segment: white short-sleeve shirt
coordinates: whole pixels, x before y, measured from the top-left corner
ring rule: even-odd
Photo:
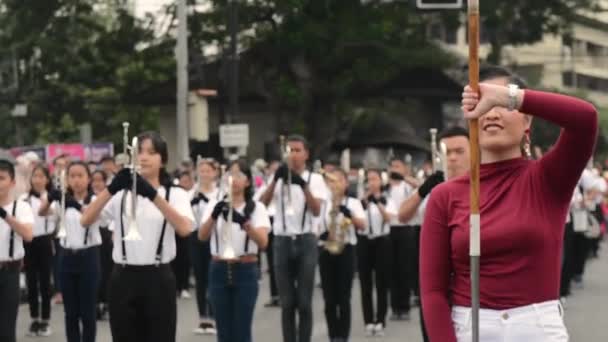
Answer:
[[[365,229],[359,233],[366,236],[371,239],[379,237],[388,235],[390,232],[390,223],[385,220],[377,204],[373,203],[368,203],[367,208],[365,211],[366,217],[366,225]],[[386,211],[393,216],[397,215],[397,209],[394,203],[391,199],[387,199],[387,202],[385,206]]]
[[[394,204],[396,208],[400,208],[401,204],[406,200],[412,195],[414,194],[414,188],[404,181],[402,181],[396,185],[391,185],[388,190],[388,197]],[[419,213],[416,213],[414,217],[410,221],[405,224],[399,221],[397,216],[393,217],[390,223],[391,226],[412,225],[420,225],[420,220]]]
[[[49,214],[46,216],[42,216],[38,215],[40,208],[42,202],[40,198],[35,196],[28,193],[21,196],[21,199],[30,205],[34,216],[33,237],[37,237],[42,236],[53,234],[56,226],[57,218],[54,214]]]
[[[245,255],[254,254],[258,254],[258,246],[237,223],[232,223],[231,227],[229,228],[226,221],[221,214],[212,230],[210,238],[211,254],[215,256],[221,256],[227,245],[223,238],[226,229],[230,229],[232,244],[234,250],[237,257]],[[255,201],[255,208],[251,214],[251,226],[255,229],[270,229],[270,219],[266,208],[262,202]],[[202,222],[207,221],[212,213],[217,201],[210,202],[202,218]],[[246,204],[244,203],[233,209],[243,216]]]
[[[273,228],[273,234],[281,236],[291,236],[308,233],[317,233],[314,216],[310,210],[306,205],[305,195],[303,189],[298,185],[292,184],[289,188],[291,192],[291,202],[293,213],[289,214],[286,210],[288,203],[288,186],[284,184],[283,180],[279,179],[276,184],[273,197],[276,207],[276,213],[274,217]],[[305,170],[300,176],[307,182],[313,197],[322,201],[327,199],[327,189],[323,177],[319,174]]]
[[[12,229],[5,220],[0,219],[0,262],[5,261],[19,260],[23,258],[25,253],[24,252],[22,237],[16,232],[11,236]],[[29,204],[21,200],[10,202],[8,205],[2,206],[8,215],[12,215],[16,203],[15,217],[21,224],[34,224],[34,216],[31,208]],[[11,239],[13,240],[13,256],[9,255]]]
[[[200,200],[198,204],[192,206],[195,223],[195,231],[199,228],[204,221],[201,221],[202,216],[211,201],[217,202],[222,199],[223,195],[221,191],[216,187],[210,192],[203,194],[208,198],[208,202],[203,201],[205,200]],[[192,199],[200,193],[197,191],[192,194],[191,199]]]
[[[65,213],[65,222],[66,236],[59,240],[62,247],[68,249],[79,250],[101,245],[102,241],[99,229],[104,223],[103,217],[97,220],[87,228],[83,227],[80,223],[82,212],[74,208],[66,208]],[[52,207],[57,214],[59,212],[58,203],[54,202]],[[84,208],[89,204],[85,204],[83,200],[80,200],[79,202]],[[92,196],[91,201],[88,203],[95,201],[95,196]]]
[[[340,204],[345,206],[350,210],[353,217],[359,219],[365,220],[365,212],[361,203],[358,199],[351,197],[345,197]],[[320,234],[327,232],[331,224],[331,198],[323,203],[321,214]],[[356,245],[357,241],[356,230],[355,226],[351,223],[347,228],[347,236],[345,240],[347,244]],[[345,219],[343,214],[339,212],[336,216],[337,226],[340,227],[344,219]],[[319,244],[323,245],[324,242],[320,240]]]
[[[113,259],[115,263],[133,265],[156,265],[156,254],[163,225],[165,218],[155,204],[148,199],[139,195],[137,199],[136,222],[142,241],[125,241],[122,237],[127,235],[129,227],[128,216],[128,210],[130,210],[130,191],[127,191],[125,210],[122,210],[123,189],[115,194],[103,210],[102,216],[114,223],[114,240]],[[184,189],[177,187],[171,187],[168,203],[181,215],[194,222],[193,214],[189,195]],[[160,263],[165,264],[173,260],[176,254],[175,237],[175,230],[167,220],[162,245],[162,253]],[[158,196],[165,198],[166,190],[162,185],[158,190]],[[123,260],[123,242],[126,248],[124,254],[127,260]]]

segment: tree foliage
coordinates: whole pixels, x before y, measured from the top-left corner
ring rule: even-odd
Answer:
[[[492,47],[491,51],[488,57],[488,61],[494,64],[500,64],[503,45],[518,45],[535,43],[542,40],[544,33],[563,33],[568,31],[580,10],[593,10],[597,8],[598,4],[597,0],[513,0],[509,1],[493,0],[483,0],[480,5],[482,27]]]
[[[4,9],[0,15],[0,57],[17,60],[19,86],[4,94],[5,103],[23,102],[28,104],[28,115],[25,128],[26,144],[45,143],[55,141],[77,141],[79,136],[79,125],[88,123],[92,124],[94,139],[119,142],[122,134],[120,122],[124,120],[130,121],[134,130],[157,127],[157,109],[147,104],[148,91],[173,78],[175,67],[171,42],[157,42],[150,27],[152,23],[138,20],[126,10],[124,1],[60,0],[3,0]],[[3,145],[14,145],[12,127],[5,124],[0,130]],[[7,116],[6,107],[1,115]]]

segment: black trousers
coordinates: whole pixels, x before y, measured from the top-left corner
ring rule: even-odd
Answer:
[[[109,296],[110,324],[113,342],[131,342],[135,341],[158,342],[174,342],[176,338],[176,287],[174,275],[169,265],[164,264],[159,266],[129,266],[115,265],[110,281]]]
[[[20,264],[17,263],[15,266],[11,266],[7,268],[0,269],[0,341],[5,342],[16,342],[16,324],[19,302],[19,280]]]
[[[190,263],[190,253],[189,248],[190,242],[188,237],[183,238],[175,234],[176,248],[176,257],[171,263],[172,268],[175,275],[176,281],[176,287],[177,291],[180,291],[189,289]]]
[[[209,269],[211,260],[210,247],[209,241],[200,241],[198,238],[198,232],[196,231],[190,235],[190,246],[191,260],[195,279],[197,306],[200,320],[212,318],[213,314],[208,296],[209,276]]]
[[[565,227],[564,236],[562,262],[562,266],[560,282],[560,297],[568,297],[571,293],[571,281],[573,277],[574,261],[574,253],[573,244],[574,232],[572,227],[572,223],[568,223]]]
[[[386,326],[388,289],[390,281],[389,273],[390,271],[390,236],[378,237],[370,240],[367,236],[358,236],[357,247],[357,257],[360,283],[361,287],[361,299],[364,321],[365,324],[381,323]],[[373,299],[374,287],[376,292],[377,303],[376,310],[374,310]]]
[[[319,262],[322,289],[325,305],[325,315],[330,339],[339,338],[348,339],[350,333],[351,321],[351,295],[355,266],[355,247],[348,244],[340,255],[333,255],[329,253],[324,249],[320,247]]]
[[[268,266],[269,272],[269,283],[270,293],[271,299],[278,298],[279,294],[278,293],[275,276],[274,256],[273,249],[274,235],[271,231],[268,236],[268,245],[266,249]]]
[[[51,275],[51,271],[53,259],[53,243],[51,235],[37,236],[29,243],[24,243],[25,253],[25,260],[26,281],[28,296],[28,300],[31,318],[36,319],[49,320],[51,311],[50,307],[51,295],[50,289]]]
[[[107,293],[109,282],[110,277],[114,264],[112,257],[113,244],[112,235],[112,231],[106,228],[101,227],[100,231],[102,239],[102,244],[100,248],[100,255],[101,277],[98,294],[98,303],[108,303]]]
[[[591,243],[589,239],[582,233],[574,232],[572,240],[572,247],[573,261],[572,276],[575,277],[575,276],[582,277],[584,274],[586,263],[591,247]]]
[[[413,254],[413,242],[415,238],[415,229],[409,226],[391,226],[390,234],[391,248],[391,259],[391,308],[394,313],[406,313],[410,311],[410,301],[413,278],[413,272],[412,268],[413,262],[411,259]]]

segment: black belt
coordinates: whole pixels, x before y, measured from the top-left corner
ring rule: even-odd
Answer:
[[[97,247],[96,246],[92,246],[90,247],[79,249],[69,249],[65,248],[63,249],[64,255],[77,255],[82,254],[86,252],[90,252],[91,251],[93,247]]]
[[[116,267],[121,270],[139,272],[145,272],[163,270],[170,269],[170,265],[167,263],[163,264],[153,265],[139,265],[119,264],[115,264],[115,268]]]
[[[21,269],[22,260],[20,259],[21,260],[8,261],[4,261],[0,262],[0,271],[17,271]]]

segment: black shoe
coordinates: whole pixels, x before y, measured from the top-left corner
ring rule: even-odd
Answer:
[[[26,331],[26,336],[33,337],[34,337],[38,336],[38,334],[40,327],[40,322],[36,321],[33,321],[30,325],[30,326],[27,332]]]
[[[280,302],[278,298],[271,298],[270,301],[264,304],[264,307],[280,307]]]

